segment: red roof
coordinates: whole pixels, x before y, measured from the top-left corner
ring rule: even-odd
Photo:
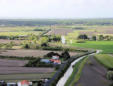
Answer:
[[[23,80],[22,82],[21,80],[21,85],[25,85],[25,84],[29,85],[29,82],[27,80]]]
[[[60,60],[50,59],[50,61],[57,63],[61,63],[61,61]]]

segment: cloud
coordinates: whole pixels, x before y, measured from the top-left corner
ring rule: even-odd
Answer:
[[[113,10],[112,12],[113,6],[113,0],[0,0],[0,18],[11,17],[11,18],[15,17],[16,18],[85,18],[102,17],[113,17]]]

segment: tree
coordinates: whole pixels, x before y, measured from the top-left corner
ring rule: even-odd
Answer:
[[[41,37],[38,41],[38,42],[40,45],[44,43],[47,43],[49,39],[46,37]]]
[[[104,40],[104,36],[103,35],[99,35],[99,40]]]
[[[92,40],[96,41],[96,36],[92,36]]]
[[[70,54],[69,54],[68,50],[66,50],[61,54],[62,58],[66,58],[64,59],[66,60],[70,58]]]
[[[85,39],[83,40],[88,39],[88,36],[86,34],[82,34],[84,35],[80,35],[79,34],[78,39]]]

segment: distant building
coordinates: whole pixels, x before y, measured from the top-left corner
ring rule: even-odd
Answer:
[[[62,45],[63,44],[67,43],[66,42],[65,36],[61,36]]]

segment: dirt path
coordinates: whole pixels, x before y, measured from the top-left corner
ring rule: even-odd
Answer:
[[[105,75],[106,75],[107,70],[94,59],[93,56],[91,56],[85,65],[85,67],[83,69],[81,77],[79,81],[77,81],[79,82],[74,85],[76,86],[109,86],[110,82],[110,81],[107,80]]]

